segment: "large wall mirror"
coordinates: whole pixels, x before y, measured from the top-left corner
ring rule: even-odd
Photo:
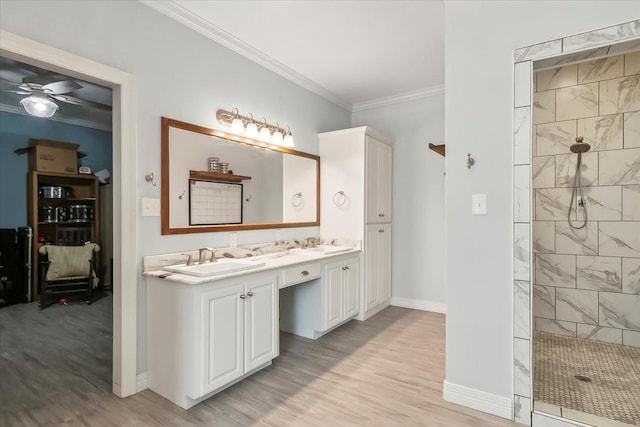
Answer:
[[[315,226],[319,225],[320,200],[319,156],[253,140],[221,131],[163,117],[161,122],[162,146],[162,163],[161,214],[162,234],[175,234]],[[228,170],[210,171],[210,163],[214,162],[217,157],[219,163],[228,163]]]

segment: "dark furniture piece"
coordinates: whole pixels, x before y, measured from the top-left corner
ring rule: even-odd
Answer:
[[[31,256],[32,232],[30,227],[19,227],[17,230],[12,228],[0,229],[0,307],[20,303],[29,302],[31,299]]]
[[[39,249],[41,278],[40,283],[40,309],[44,309],[63,298],[85,294],[87,304],[92,304],[94,288],[98,280],[94,271],[97,255],[100,249],[98,245],[94,243],[80,246],[45,245]]]

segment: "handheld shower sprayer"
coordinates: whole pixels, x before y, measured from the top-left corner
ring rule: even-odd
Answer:
[[[582,136],[578,136],[575,140],[576,142],[570,146],[570,152],[578,154],[570,203],[567,217],[570,227],[574,229],[581,229],[585,227],[588,221],[587,208],[585,204],[581,206],[584,211],[584,217],[581,225],[576,225],[572,222],[571,215],[573,209],[576,209],[573,202],[576,202],[576,196],[580,196],[580,200],[584,201],[583,191],[582,193],[581,175],[580,171],[582,160],[582,154],[588,152],[591,147],[588,143],[584,142],[584,138]]]

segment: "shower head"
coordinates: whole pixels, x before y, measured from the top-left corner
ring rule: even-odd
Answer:
[[[579,154],[588,152],[591,148],[589,144],[584,142],[583,141],[583,137],[580,136],[575,138],[576,142],[570,146],[570,151],[573,153],[579,153]]]

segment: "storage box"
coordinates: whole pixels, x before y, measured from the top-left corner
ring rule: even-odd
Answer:
[[[53,172],[71,174],[78,174],[78,144],[67,143],[56,141],[40,139],[30,139],[28,148],[17,150],[15,152],[28,152],[29,156],[29,171]]]

